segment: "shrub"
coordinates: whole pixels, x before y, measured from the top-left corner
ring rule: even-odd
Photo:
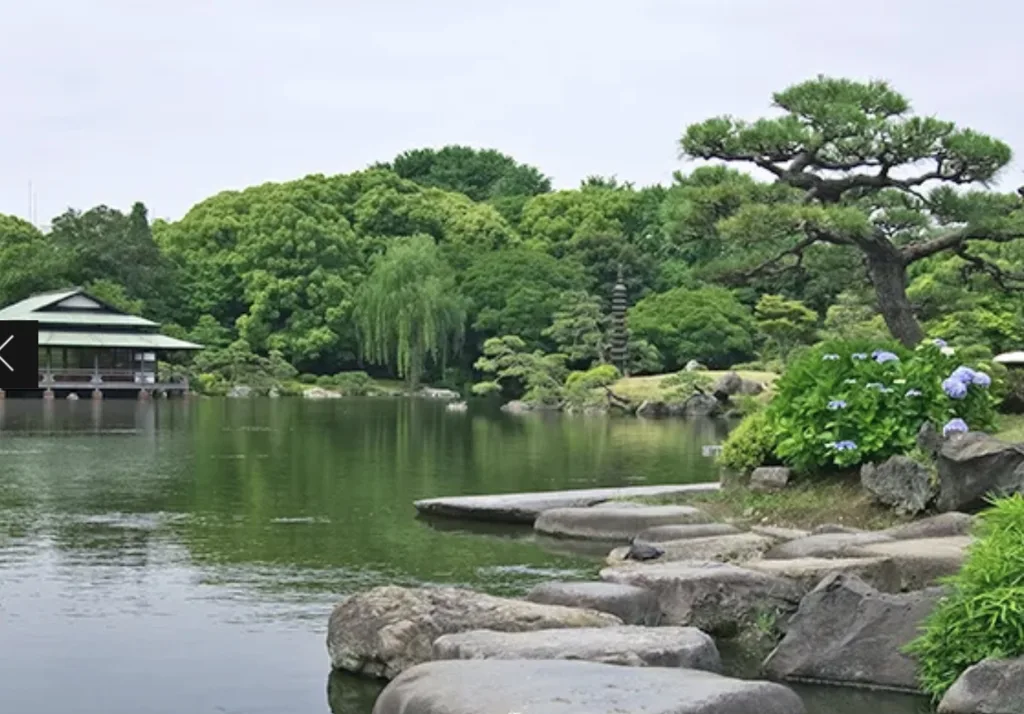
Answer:
[[[671,401],[684,401],[695,394],[708,392],[713,385],[713,378],[701,371],[688,371],[684,370],[660,380],[660,386],[664,389],[670,389],[665,396]]]
[[[312,374],[307,373],[299,374],[298,381],[303,384],[310,385],[317,383],[317,376]]]
[[[746,473],[761,465],[771,462],[776,445],[776,436],[766,411],[759,411],[745,418],[729,435],[724,444],[718,461],[722,466],[740,473]]]
[[[952,589],[926,621],[923,634],[905,649],[918,660],[919,680],[924,691],[938,700],[967,668],[987,658],[1012,658],[1024,655],[1024,497],[1016,494],[1010,497],[993,501],[992,507],[980,514],[975,533],[977,537],[960,572],[946,581]]]
[[[869,344],[852,342],[828,343],[815,347],[794,362],[776,384],[776,395],[766,413],[778,439],[776,455],[799,470],[808,471],[831,466],[844,468],[910,451],[914,446],[921,424],[930,420],[946,432],[992,429],[995,413],[989,373],[964,366],[953,350],[940,340],[923,343],[913,352],[894,345],[887,349],[871,349]]]
[[[611,385],[622,377],[619,371],[615,366],[608,364],[602,364],[585,371],[575,371],[569,374],[565,383],[565,392],[566,400],[571,406],[582,407],[603,402],[603,396],[594,390]]]
[[[366,372],[360,371],[353,371],[335,374],[333,380],[333,384],[340,393],[346,396],[366,396],[370,394],[374,391],[376,386],[374,381]]]

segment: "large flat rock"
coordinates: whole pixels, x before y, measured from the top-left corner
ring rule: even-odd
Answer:
[[[655,526],[710,523],[711,519],[708,515],[696,508],[687,506],[663,505],[640,506],[636,504],[617,506],[603,503],[601,507],[571,507],[546,510],[537,517],[533,527],[537,532],[552,536],[605,541],[630,541],[643,531]]]
[[[884,530],[879,532],[897,540],[906,540],[970,535],[975,525],[975,518],[971,515],[955,511],[951,511],[913,521]]]
[[[902,649],[919,635],[922,622],[933,610],[943,593],[941,587],[900,594],[881,593],[854,576],[830,575],[802,599],[798,610],[788,623],[786,635],[764,663],[765,672],[775,679],[857,686],[869,686],[916,692],[918,687],[915,661]]]
[[[418,511],[425,514],[459,518],[516,523],[533,523],[541,512],[556,508],[587,507],[611,500],[657,496],[684,493],[696,493],[718,490],[721,485],[717,482],[708,483],[675,485],[664,485],[522,493],[495,495],[482,495],[434,498],[416,501],[414,505]]]
[[[890,559],[895,562],[901,576],[901,590],[916,590],[935,584],[939,579],[959,572],[967,556],[967,550],[973,540],[967,536],[946,537],[882,542],[851,549],[849,554],[855,557],[878,557]]]
[[[629,625],[640,625],[655,626],[659,624],[661,615],[656,595],[649,590],[629,585],[604,582],[547,582],[538,584],[527,594],[526,599],[533,602],[589,609],[613,614]]]
[[[484,630],[442,636],[433,643],[433,660],[464,659],[501,659],[580,660],[638,667],[681,667],[717,672],[721,671],[721,661],[716,645],[710,636],[693,627],[659,627],[624,626],[603,628],[582,628],[570,630],[544,630],[516,633],[507,633]]]
[[[829,532],[816,534],[781,543],[770,549],[763,557],[771,559],[816,558],[843,558],[848,557],[851,549],[876,543],[892,541],[893,538],[880,532]]]
[[[637,536],[637,542],[656,543],[671,541],[741,533],[740,529],[732,525],[723,523],[704,523],[700,524],[666,525],[655,526],[640,532]]]
[[[566,628],[604,627],[624,624],[616,616],[591,610],[502,598],[459,588],[407,588],[395,586],[384,586],[352,595],[335,607],[328,623],[327,646],[333,668],[380,678],[391,678],[413,665],[430,660],[432,643],[441,635],[474,630],[519,631]]]
[[[799,697],[788,688],[774,683],[739,680],[700,670],[656,667],[629,669],[607,664],[562,660],[450,660],[426,663],[406,671],[387,686],[376,701],[372,714],[621,714],[627,713],[662,714],[805,714],[805,709]]]
[[[735,534],[667,541],[655,544],[665,552],[654,562],[685,561],[719,561],[724,562],[745,561],[760,557],[774,545],[774,540],[751,533]],[[610,565],[617,565],[633,562],[626,558],[630,546],[625,546],[612,550],[605,561]]]
[[[747,562],[744,567],[761,572],[790,579],[798,583],[807,591],[814,589],[825,577],[835,574],[855,575],[871,586],[882,592],[899,593],[903,588],[903,577],[895,561],[885,557],[859,557],[857,558],[803,558],[780,560],[763,559]]]
[[[664,625],[694,626],[712,634],[726,636],[734,635],[747,628],[763,614],[789,613],[795,610],[804,591],[797,583],[782,577],[724,563],[677,561],[661,563],[614,566],[600,571],[602,580],[647,588],[657,595]]]

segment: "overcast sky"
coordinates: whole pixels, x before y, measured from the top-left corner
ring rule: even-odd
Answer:
[[[819,74],[888,79],[922,111],[995,135],[1024,153],[1024,44],[1020,40],[1024,6],[1012,0],[678,0],[306,0],[0,0],[0,211],[29,217],[29,181],[33,182],[40,224],[70,206],[84,209],[102,202],[123,209],[142,199],[155,217],[179,218],[194,203],[220,190],[320,173],[350,172],[409,148],[459,143],[498,149],[541,168],[560,187],[572,187],[589,174],[615,175],[642,184],[667,181],[678,167],[677,140],[687,124],[724,112],[750,118],[769,111],[770,92]],[[1002,183],[1012,188],[1024,182],[1021,162],[1015,162]]]

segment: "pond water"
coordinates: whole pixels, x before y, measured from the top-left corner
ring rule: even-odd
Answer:
[[[340,595],[379,584],[456,583],[513,596],[548,578],[592,578],[600,561],[534,536],[530,530],[418,520],[411,502],[426,496],[703,481],[716,477],[700,446],[722,441],[722,423],[562,417],[511,417],[486,409],[451,415],[439,404],[416,400],[232,400],[59,402],[0,399],[0,711],[29,714],[369,714],[379,685],[330,673],[323,636],[329,611]],[[811,714],[912,714],[921,703],[913,698],[834,690],[802,689]]]

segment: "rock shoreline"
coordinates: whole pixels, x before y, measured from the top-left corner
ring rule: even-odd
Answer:
[[[591,494],[566,507],[559,500],[537,501],[544,494],[524,494],[526,504],[555,506],[530,514],[539,533],[625,545],[613,549],[596,582],[547,582],[536,586],[524,599],[500,598],[459,588],[378,588],[352,596],[335,607],[327,630],[332,667],[390,680],[373,712],[406,711],[452,713],[529,707],[530,712],[611,712],[627,696],[633,708],[651,712],[717,714],[803,714],[804,704],[785,683],[811,683],[919,694],[915,661],[903,651],[946,591],[940,581],[960,568],[971,543],[972,516],[952,511],[877,532],[837,527],[807,531],[759,526],[746,531],[715,522],[697,508],[608,502]],[[940,711],[981,714],[969,701],[989,701],[979,682],[996,672],[1024,672],[1024,663],[1012,661],[978,665],[953,692],[954,701]],[[718,643],[740,642],[762,662],[756,680],[722,676]],[[1014,693],[1024,682],[1015,681],[1002,687]],[[645,559],[633,557],[639,547]]]

